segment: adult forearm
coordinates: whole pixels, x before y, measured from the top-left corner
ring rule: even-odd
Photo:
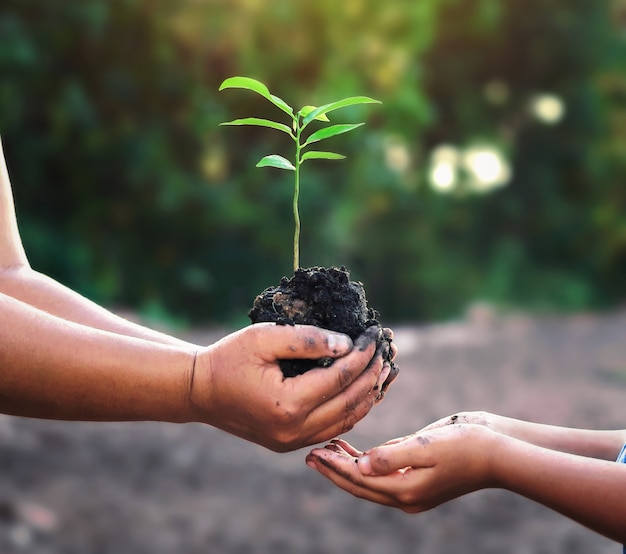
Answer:
[[[184,346],[191,346],[187,342],[129,321],[111,312],[46,276],[33,270],[26,265],[21,267],[0,269],[0,292],[13,297],[25,303],[51,314],[70,321],[98,329],[165,344]]]
[[[0,411],[15,415],[56,419],[97,420],[139,420],[186,421],[190,420],[189,386],[194,363],[194,349],[171,345],[166,345],[87,327],[51,315],[8,296],[0,294]]]
[[[539,447],[502,435],[492,454],[493,470],[497,485],[547,506],[591,529],[616,541],[626,543],[626,502],[626,465],[559,452]]]

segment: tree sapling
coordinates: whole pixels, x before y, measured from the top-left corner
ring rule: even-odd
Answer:
[[[354,105],[381,103],[366,96],[350,97],[317,107],[308,105],[297,111],[283,100],[270,92],[266,85],[257,80],[247,77],[232,77],[223,81],[219,90],[238,88],[252,91],[260,95],[276,106],[289,117],[288,124],[267,119],[251,117],[225,122],[220,125],[249,125],[272,128],[289,135],[295,144],[292,160],[276,154],[267,155],[257,163],[257,167],[271,167],[294,172],[293,214],[295,226],[293,245],[293,260],[294,276],[290,279],[283,277],[279,286],[270,287],[257,296],[249,315],[253,323],[272,321],[281,324],[309,324],[345,333],[355,339],[371,326],[381,327],[377,320],[379,314],[367,305],[363,285],[359,282],[350,281],[348,271],[343,267],[314,267],[302,270],[299,265],[300,220],[299,203],[301,168],[304,161],[317,159],[334,160],[345,159],[343,155],[329,151],[311,150],[310,145],[353,130],[365,124],[331,124],[327,114],[341,108]],[[330,365],[332,359],[324,360],[281,360],[281,369],[286,377],[295,376],[315,367]],[[391,382],[399,370],[390,358],[390,338],[381,332],[379,346],[393,367],[386,383]],[[304,132],[313,121],[320,122],[324,126],[305,136]],[[387,386],[383,384],[382,393]]]

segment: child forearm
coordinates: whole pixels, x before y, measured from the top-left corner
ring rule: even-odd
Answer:
[[[498,442],[498,446],[492,453],[492,469],[496,485],[522,495],[551,508],[593,530],[619,542],[626,543],[626,465],[558,452],[533,445],[502,435]]]
[[[507,435],[542,447],[582,456],[597,458],[614,461],[626,440],[626,430],[597,430],[577,429],[529,422],[501,416],[497,416],[493,429]]]

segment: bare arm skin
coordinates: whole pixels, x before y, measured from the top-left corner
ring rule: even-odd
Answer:
[[[0,139],[0,267],[15,267],[27,264],[26,256],[21,241],[18,229],[8,173]]]
[[[137,420],[190,421],[190,411],[185,399],[188,394],[188,385],[194,362],[194,350],[162,344],[108,332],[81,325],[53,316],[6,295],[0,296],[0,411],[16,415],[44,418],[94,420]]]
[[[0,412],[29,417],[76,420],[149,420],[179,422],[197,421],[206,423],[276,451],[287,451],[326,440],[349,429],[375,405],[376,397],[372,390],[384,372],[382,356],[375,353],[377,336],[372,333],[362,335],[354,349],[349,337],[308,326],[280,327],[270,323],[250,326],[208,347],[199,349],[162,344],[88,327],[56,317],[8,296],[0,295]],[[293,358],[315,358],[329,356],[340,359],[328,369],[315,369],[297,378],[283,379],[277,360],[288,355]]]
[[[183,346],[192,346],[191,344],[172,336],[129,321],[100,306],[54,280],[40,273],[33,270],[27,265],[16,267],[0,268],[0,292],[58,317],[93,328],[164,344]]]
[[[453,424],[476,424],[485,426],[500,433],[540,446],[554,450],[584,456],[614,461],[618,455],[621,448],[626,441],[626,432],[622,430],[609,430],[605,431],[570,428],[525,421],[483,411],[477,412],[462,412],[441,419],[427,426],[422,431]]]
[[[363,453],[344,441],[334,441],[322,449],[314,449],[307,458],[307,463],[340,487],[358,497],[413,513],[421,512],[473,491],[488,488],[503,488],[538,502],[613,540],[626,543],[626,465],[545,448],[493,430],[487,426],[469,423],[429,427],[413,435],[394,440]],[[596,442],[592,430],[574,434],[584,438],[583,443],[596,445],[590,449],[585,445],[582,450],[588,452],[600,445],[599,451],[618,451],[626,439],[626,431],[600,431]],[[564,431],[545,426],[552,438],[540,439],[542,426],[527,426],[521,422],[516,427],[532,433],[537,442],[555,442],[562,445]]]

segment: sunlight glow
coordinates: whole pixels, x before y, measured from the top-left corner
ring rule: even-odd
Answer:
[[[457,182],[457,169],[459,162],[459,151],[455,147],[448,145],[441,145],[434,149],[432,153],[432,160],[429,178],[431,185],[436,191],[445,193],[455,189]]]
[[[548,125],[552,125],[558,123],[563,119],[565,112],[565,105],[561,98],[552,94],[543,94],[535,97],[531,103],[531,111],[534,117],[541,122]]]
[[[509,165],[500,152],[494,148],[489,146],[470,147],[463,153],[463,164],[471,176],[470,183],[470,187],[477,192],[484,192],[505,184],[510,180],[511,172]]]
[[[440,193],[463,192],[485,193],[506,184],[510,181],[512,173],[510,166],[504,155],[497,147],[490,145],[475,145],[462,150],[450,145],[440,145],[431,152],[431,162],[429,172],[429,181],[432,188]]]
[[[432,169],[431,178],[432,184],[435,189],[442,192],[448,191],[454,188],[456,182],[455,169],[450,163],[439,163]]]

